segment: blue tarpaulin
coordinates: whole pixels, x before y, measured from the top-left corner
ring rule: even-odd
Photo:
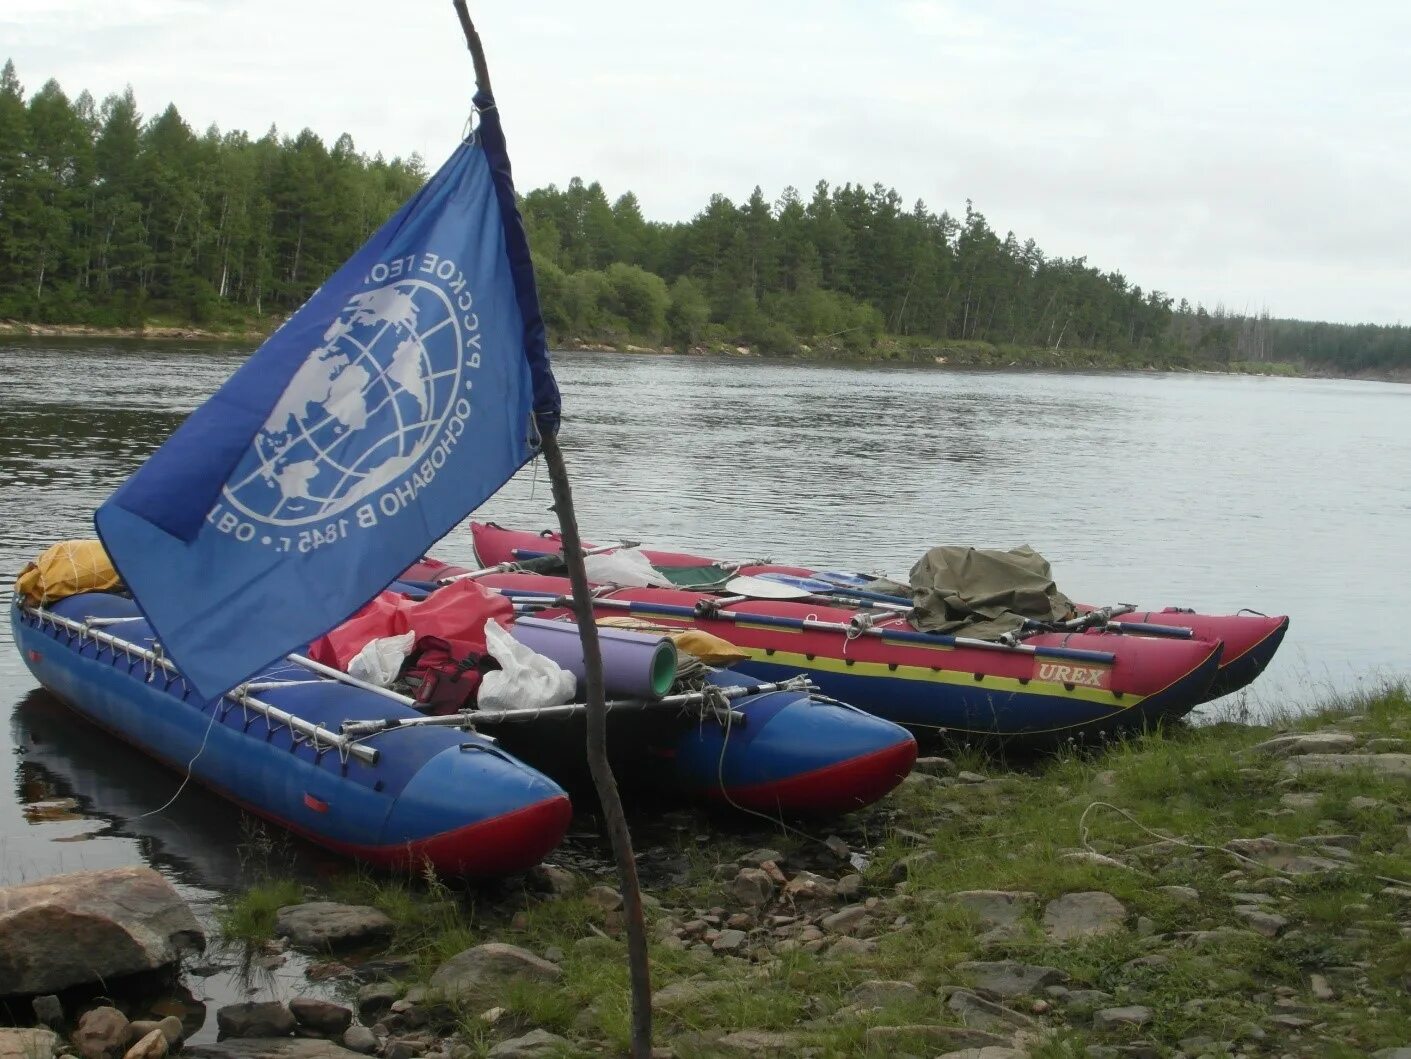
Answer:
[[[215,696],[344,620],[506,482],[535,453],[540,433],[558,429],[559,394],[550,368],[527,243],[515,202],[503,136],[493,100],[483,93],[475,99],[482,120],[476,134],[205,403],[99,509],[94,520],[108,551],[168,653],[202,695]]]

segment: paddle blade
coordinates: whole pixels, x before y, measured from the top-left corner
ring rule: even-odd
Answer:
[[[799,599],[814,595],[812,590],[780,582],[764,576],[741,575],[731,579],[723,586],[725,593],[759,599],[775,599],[780,600]]]

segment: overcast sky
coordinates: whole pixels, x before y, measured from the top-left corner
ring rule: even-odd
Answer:
[[[1338,321],[1411,322],[1411,60],[1411,5],[1404,2],[1213,2],[946,0],[864,3],[713,0],[710,4],[470,0],[487,48],[520,190],[577,176],[601,181],[611,197],[632,189],[651,220],[688,219],[716,191],[741,201],[758,183],[772,200],[790,183],[807,194],[818,179],[894,185],[906,199],[961,213],[969,197],[996,230],[1034,238],[1049,255],[1080,255],[1145,287],[1233,309]],[[364,152],[422,153],[434,169],[455,145],[468,108],[470,69],[449,0],[122,0],[0,0],[0,59],[12,57],[28,91],[54,76],[71,95],[86,87],[98,98],[131,83],[145,115],[174,101],[191,125],[295,133],[307,125],[330,141],[346,130]]]

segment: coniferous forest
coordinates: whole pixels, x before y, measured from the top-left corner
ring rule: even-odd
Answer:
[[[1049,257],[1032,241],[996,232],[969,201],[961,213],[937,212],[880,184],[786,188],[772,201],[758,188],[741,204],[716,194],[689,223],[647,220],[631,191],[611,199],[599,184],[574,181],[529,191],[520,200],[535,256],[544,313],[554,340],[696,347],[746,346],[767,354],[846,353],[862,356],[942,356],[957,363],[1226,365],[1289,364],[1346,373],[1411,369],[1411,327],[1317,323],[1208,310],[1074,258]],[[191,129],[174,105],[145,116],[130,90],[97,103],[86,91],[70,98],[54,80],[28,94],[10,62],[0,74],[0,320],[135,327],[154,320],[212,328],[268,328],[299,305],[428,175],[422,160],[365,155],[344,134],[330,147],[308,129],[295,136]]]

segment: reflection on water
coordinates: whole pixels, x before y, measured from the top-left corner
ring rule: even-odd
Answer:
[[[589,536],[621,535],[729,556],[766,555],[836,566],[860,565],[900,575],[931,544],[1033,545],[1052,559],[1062,588],[1091,602],[1177,603],[1224,611],[1250,606],[1295,617],[1282,655],[1253,690],[1256,708],[1406,669],[1400,633],[1384,616],[1409,586],[1392,560],[1411,533],[1411,387],[1363,382],[1234,378],[1220,376],[995,374],[794,364],[745,359],[576,354],[557,358],[566,401],[565,434],[581,521]],[[0,345],[0,583],[7,601],[10,575],[54,538],[90,535],[94,506],[241,362],[241,349],[43,342]],[[34,686],[3,629],[0,633],[0,714],[9,714],[14,798],[0,798],[0,885],[74,869],[147,861],[202,901],[242,877],[239,813],[194,787],[158,814],[181,779],[78,720]],[[535,528],[551,524],[548,484],[539,468],[527,468],[485,508],[484,517]],[[456,532],[436,549],[445,559],[472,562],[468,533]],[[333,862],[293,842],[298,870],[319,873]]]

